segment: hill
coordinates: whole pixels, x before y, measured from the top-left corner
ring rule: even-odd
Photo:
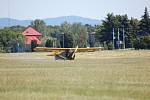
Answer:
[[[43,19],[41,19],[45,21],[44,22],[48,25],[59,25],[66,21],[70,23],[76,23],[81,22],[83,24],[97,25],[101,23],[101,21],[99,20],[88,18],[86,18],[78,16],[64,16],[60,17],[52,18]],[[26,26],[30,25],[30,23],[34,20],[21,20],[9,18],[0,18],[0,28],[6,27],[9,26],[13,26],[17,25]]]

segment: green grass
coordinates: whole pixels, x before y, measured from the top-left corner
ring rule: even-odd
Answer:
[[[79,53],[74,61],[69,61],[57,60],[56,62],[52,56],[45,56],[49,53],[30,53],[8,54],[0,54],[0,100],[150,100],[150,51],[143,50],[139,51],[129,50],[121,51],[103,51],[92,53]]]

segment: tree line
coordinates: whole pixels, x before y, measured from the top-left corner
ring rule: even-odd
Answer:
[[[129,19],[127,15],[115,15],[112,13],[108,13],[106,17],[102,22],[100,25],[96,25],[94,26],[87,24],[83,25],[80,23],[75,23],[71,24],[67,22],[65,22],[60,25],[50,26],[52,25],[46,25],[44,21],[39,19],[34,20],[31,24],[30,26],[34,28],[41,33],[42,33],[42,37],[39,38],[42,40],[42,44],[38,46],[55,47],[76,47],[77,45],[80,47],[90,47],[101,46],[105,48],[106,49],[111,49],[116,48],[118,49],[117,45],[118,37],[118,31],[119,33],[119,37],[120,41],[123,41],[123,33],[124,31],[125,43],[123,44],[119,44],[121,49],[124,44],[127,49],[128,48],[143,49],[150,49],[150,19],[148,11],[148,10],[145,6],[145,10],[143,15],[140,20],[135,18],[131,18]],[[26,29],[26,27],[20,26],[14,26],[10,27],[6,27],[2,29],[0,29],[0,51],[3,52],[12,52],[23,51],[22,49],[24,46],[24,37],[19,33],[24,32],[22,31]],[[114,38],[113,36],[114,33]],[[114,44],[113,42],[114,39]]]
[[[119,30],[120,36],[120,40],[124,40],[123,39],[121,35],[123,35],[123,29],[125,33],[125,47],[127,48],[144,49],[150,49],[150,19],[147,8],[145,8],[145,10],[144,14],[141,18],[141,20],[140,20],[133,18],[129,19],[127,15],[115,15],[112,13],[107,14],[107,17],[103,20],[102,24],[97,27],[96,30],[96,38],[102,43],[104,44],[102,45],[108,49],[112,49],[113,43],[112,45],[113,39],[112,40],[113,28],[114,30],[115,36],[114,40],[117,41],[118,37],[117,38],[118,32],[118,28]]]

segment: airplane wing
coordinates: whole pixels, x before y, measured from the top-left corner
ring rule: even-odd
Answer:
[[[101,50],[101,48],[55,48],[41,47],[38,47],[34,48],[34,51],[41,52],[61,52],[71,50],[77,52],[92,52]]]
[[[67,60],[74,60],[75,58],[75,53],[78,52],[92,52],[101,50],[103,48],[78,48],[78,46],[75,48],[54,48],[42,47],[38,47],[34,48],[34,51],[41,52],[53,52],[54,54],[52,55],[56,57],[55,58],[56,60],[60,59]]]

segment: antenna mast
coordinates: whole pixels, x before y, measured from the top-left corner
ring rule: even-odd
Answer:
[[[125,50],[125,37],[124,26],[123,28],[123,44]]]
[[[114,27],[113,30],[113,50],[115,49],[114,38],[115,40],[114,31]]]
[[[120,37],[119,31],[119,27],[118,30],[118,39],[117,43],[118,45],[118,49],[120,49],[120,39],[119,35]]]

